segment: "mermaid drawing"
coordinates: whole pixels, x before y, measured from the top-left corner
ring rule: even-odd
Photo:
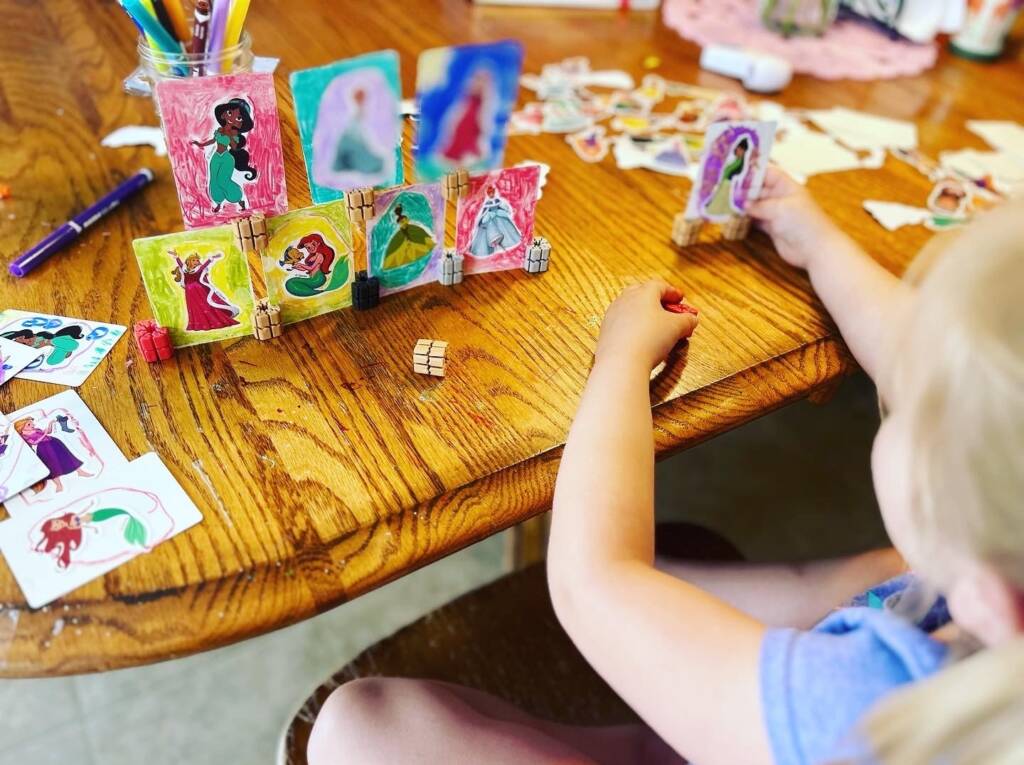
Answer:
[[[285,280],[284,287],[289,294],[298,297],[309,297],[332,291],[345,284],[348,280],[349,266],[347,257],[338,258],[333,248],[328,245],[320,233],[311,233],[301,238],[295,245],[287,247],[279,264],[284,270],[297,272],[306,276],[292,276]]]
[[[45,554],[52,554],[60,569],[67,569],[71,563],[71,554],[81,546],[85,529],[93,528],[97,524],[111,521],[118,518],[123,518],[125,522],[121,532],[126,544],[141,547],[146,547],[147,531],[145,525],[126,510],[118,508],[102,508],[96,510],[77,514],[68,513],[46,520],[40,528],[41,538],[34,549]]]
[[[722,169],[721,174],[712,194],[704,206],[705,213],[712,216],[730,216],[742,211],[737,209],[733,200],[735,186],[742,182],[748,166],[748,155],[751,143],[747,137],[743,137],[736,144],[732,151],[733,157]]]
[[[513,213],[511,205],[497,194],[496,188],[492,185],[486,188],[486,198],[482,205],[474,227],[475,233],[470,244],[470,254],[479,258],[489,257],[516,247],[522,240],[522,236],[513,219]]]
[[[398,268],[413,263],[427,255],[435,249],[436,243],[430,231],[418,223],[411,221],[404,213],[402,205],[398,205],[393,209],[398,229],[392,236],[387,246],[382,265],[384,270]]]
[[[213,206],[213,212],[219,212],[224,202],[236,203],[242,211],[247,209],[243,189],[232,177],[235,170],[243,172],[246,181],[254,181],[258,171],[250,165],[249,151],[244,148],[248,142],[245,134],[253,130],[254,124],[249,103],[241,98],[233,98],[214,107],[214,116],[219,126],[214,132],[212,139],[202,142],[193,139],[192,144],[203,149],[211,145],[216,145],[209,158],[209,171],[208,190]]]
[[[202,262],[197,253],[190,254],[183,263],[175,250],[169,250],[168,254],[174,259],[176,266],[172,272],[173,280],[184,289],[187,315],[188,319],[186,331],[205,331],[234,326],[239,323],[236,318],[241,310],[232,304],[210,281],[210,269],[212,262],[223,257],[220,252]]]

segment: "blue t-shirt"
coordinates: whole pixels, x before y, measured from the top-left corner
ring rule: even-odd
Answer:
[[[771,629],[766,633],[761,651],[761,695],[765,712],[765,720],[774,758],[778,765],[812,765],[863,751],[850,735],[856,723],[879,699],[901,686],[938,672],[948,656],[948,647],[928,635],[950,619],[942,599],[914,623],[886,608],[896,602],[913,581],[908,575],[875,587],[854,601],[857,605],[837,610],[810,631]]]

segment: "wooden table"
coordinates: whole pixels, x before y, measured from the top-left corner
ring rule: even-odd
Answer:
[[[99,671],[171,658],[237,641],[310,617],[548,508],[561,449],[588,369],[603,310],[624,285],[656,274],[684,286],[703,319],[688,349],[652,386],[658,454],[687,447],[832,384],[852,368],[852,360],[802,275],[783,265],[761,234],[739,244],[707,240],[681,253],[668,242],[672,218],[682,207],[689,183],[644,171],[619,172],[610,157],[596,167],[579,161],[559,135],[512,138],[507,160],[540,159],[553,167],[538,213],[538,231],[553,243],[552,271],[536,278],[517,271],[472,278],[454,290],[433,284],[388,299],[372,312],[343,311],[294,326],[276,343],[247,339],[184,350],[162,366],[143,364],[126,338],[79,392],[130,459],[155,449],[205,514],[204,523],[40,611],[29,611],[6,565],[0,566],[0,674],[23,676]],[[28,3],[1,1],[6,32],[0,42],[0,178],[14,193],[0,208],[0,256],[7,260],[141,165],[154,166],[160,181],[24,281],[0,275],[4,306],[129,324],[150,314],[131,248],[131,239],[182,228],[167,162],[146,149],[103,149],[98,140],[120,125],[156,123],[150,101],[123,95],[120,81],[135,65],[133,29],[114,4],[50,0]],[[423,0],[403,3],[255,3],[249,27],[258,53],[282,58],[277,74],[291,206],[309,204],[287,79],[289,71],[385,47],[401,51],[404,92],[412,94],[416,55],[425,47],[514,36],[525,43],[527,72],[567,55],[588,54],[601,68],[620,67],[640,76],[643,57],[657,53],[666,77],[722,87],[731,83],[696,69],[696,49],[662,26],[656,14],[475,8],[463,0]],[[923,149],[984,145],[962,127],[966,117],[1024,119],[1017,62],[988,67],[943,56],[938,68],[926,76],[878,83],[826,83],[799,77],[780,99],[790,105],[821,107],[837,104],[919,121]],[[922,204],[929,185],[912,170],[889,159],[883,171],[841,173],[813,179],[809,187],[847,229],[893,270],[900,270],[926,238],[924,231],[885,232],[859,208],[866,197]],[[449,373],[442,381],[412,374],[410,353],[418,336],[450,340]],[[18,380],[0,388],[0,410],[9,411],[60,391],[58,387]]]

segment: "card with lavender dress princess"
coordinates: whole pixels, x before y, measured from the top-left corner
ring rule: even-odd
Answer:
[[[774,139],[776,122],[721,122],[710,125],[705,136],[705,149],[688,202],[686,217],[691,220],[700,219],[722,222],[731,218],[745,215],[747,203],[757,198],[762,187]]]

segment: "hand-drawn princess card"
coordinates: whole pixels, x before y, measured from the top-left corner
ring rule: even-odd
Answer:
[[[445,202],[440,184],[422,184],[393,189],[374,195],[374,218],[367,223],[368,268],[370,275],[380,277],[381,295],[393,294],[438,279],[437,266],[443,254],[445,227]]]
[[[508,130],[508,122],[516,101],[523,54],[521,45],[514,40],[494,43],[431,49],[423,52],[418,60],[417,87],[420,115],[415,162],[417,176],[420,181],[436,181],[455,169],[467,169],[470,173],[501,167]]]
[[[280,306],[282,322],[286,324],[297,322],[351,305],[351,290],[349,286],[354,279],[352,233],[345,201],[341,200],[288,213],[267,220],[269,243],[261,261],[271,302]]]
[[[170,159],[186,228],[198,228],[227,222],[246,211],[261,211],[269,216],[287,211],[288,207],[280,132],[273,75],[268,73],[242,74],[160,81],[155,90]]]
[[[686,214],[687,219],[702,219],[719,222],[745,215],[747,202],[756,199],[761,190],[774,138],[776,122],[722,122],[710,125],[705,136],[705,149],[689,199]]]
[[[251,324],[254,301],[246,256],[237,247],[231,226],[221,226],[212,228],[134,240],[133,245],[155,319],[169,329],[174,347],[183,347],[244,336],[253,333]]]
[[[319,203],[342,199],[344,191],[364,187],[385,187],[401,184],[403,180],[401,141],[399,58],[395,51],[376,52],[320,67],[296,71],[290,77],[303,153],[313,201]]]
[[[456,249],[464,258],[464,274],[488,272],[522,267],[526,249],[532,241],[540,171],[537,165],[511,167],[491,173],[470,177],[470,192],[458,201],[456,224]]]

